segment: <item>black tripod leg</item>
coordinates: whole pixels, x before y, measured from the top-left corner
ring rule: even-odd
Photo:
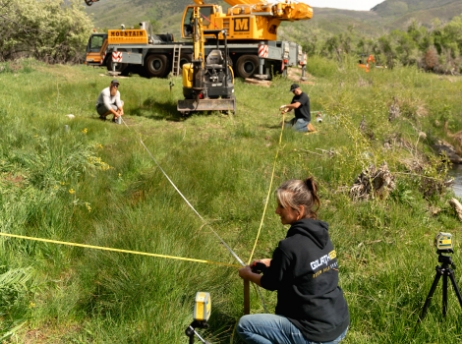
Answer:
[[[442,308],[443,313],[443,317],[447,316],[446,315],[447,309],[447,272],[448,274],[447,268],[443,273],[443,301],[442,299],[443,305],[443,310]]]
[[[462,297],[454,276],[454,271],[452,270],[450,270],[449,276],[451,280],[453,287],[459,301],[460,306],[462,307]]]
[[[440,272],[437,267],[437,272],[435,276],[434,281],[431,288],[424,305],[420,316],[419,317],[419,321],[424,319],[423,318],[425,317],[427,309],[429,305],[432,298],[434,292],[437,286],[439,280],[441,276],[441,272]]]
[[[193,326],[191,326],[194,324],[189,325],[185,332],[188,337],[189,337],[189,342],[187,343],[191,344],[194,344],[194,331],[195,331]]]

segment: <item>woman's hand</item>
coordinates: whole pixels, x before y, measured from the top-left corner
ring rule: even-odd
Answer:
[[[240,269],[239,270],[239,275],[242,279],[251,281],[252,282],[260,286],[261,286],[260,280],[261,280],[262,275],[255,273],[253,273],[250,266],[246,266]]]
[[[246,280],[250,280],[249,279],[250,274],[254,274],[253,273],[250,266],[246,266],[240,269],[239,270],[239,275],[242,279]]]
[[[268,259],[262,259],[257,261],[261,263],[262,263],[267,267],[269,267],[271,263],[272,258],[271,260],[271,258],[266,258]]]

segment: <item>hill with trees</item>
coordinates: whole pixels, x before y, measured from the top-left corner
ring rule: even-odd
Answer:
[[[428,71],[443,73],[459,74],[462,70],[462,15],[462,2],[445,0],[437,1],[420,1],[410,0],[398,2],[388,0],[376,6],[370,11],[349,11],[330,9],[316,9],[312,20],[295,23],[285,23],[280,27],[279,38],[295,40],[301,43],[310,56],[318,54],[325,57],[341,60],[347,55],[356,56],[374,54],[378,63],[389,68],[399,65],[416,65]]]
[[[436,18],[443,23],[448,22],[454,17],[462,13],[462,2],[455,0],[386,0],[368,11],[357,11],[322,8],[314,8],[314,17],[303,25],[294,25],[302,31],[311,26],[329,33],[339,33],[351,26],[371,36],[377,36],[389,30],[398,28],[405,29],[410,22],[414,19],[426,27],[430,27]],[[179,32],[182,12],[185,6],[194,3],[190,0],[167,1],[159,2],[151,0],[101,0],[85,10],[92,15],[96,28],[118,27],[122,22],[126,25],[136,25],[141,21],[147,21],[158,22],[157,28],[163,32]],[[230,7],[223,0],[210,2],[221,4],[224,9]],[[295,23],[286,23],[290,26]]]
[[[193,3],[193,0],[169,0],[160,2],[151,0],[102,0],[86,8],[86,12],[90,15],[94,22],[95,27],[100,29],[111,28],[118,28],[122,23],[127,26],[136,26],[142,21],[150,21],[155,29],[159,30],[158,32],[163,33],[172,32],[179,37],[182,14],[185,7]],[[225,8],[226,4],[222,1],[217,1],[213,3],[222,4]]]
[[[375,13],[383,19],[384,26],[391,29],[396,28],[405,28],[413,20],[418,22],[427,27],[433,27],[435,20],[443,23],[448,22],[458,15],[462,14],[462,2],[457,0],[440,0],[436,1],[432,0],[387,0],[374,7],[371,11]]]

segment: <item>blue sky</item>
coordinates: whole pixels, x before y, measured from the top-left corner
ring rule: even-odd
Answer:
[[[365,11],[369,10],[376,5],[386,0],[302,0],[306,3],[313,7],[325,7],[342,9],[357,10],[361,10]]]

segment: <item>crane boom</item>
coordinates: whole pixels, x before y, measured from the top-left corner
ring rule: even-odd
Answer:
[[[276,19],[286,21],[304,20],[311,19],[313,15],[313,11],[312,7],[302,1],[294,0],[276,0],[272,1],[260,0],[223,0],[233,7],[228,9],[228,16],[239,15],[248,15],[265,16]],[[199,5],[205,5],[204,0],[194,0],[195,3]]]
[[[253,5],[259,3],[267,3],[267,1],[262,0],[223,0],[227,3],[232,6],[239,5]]]

